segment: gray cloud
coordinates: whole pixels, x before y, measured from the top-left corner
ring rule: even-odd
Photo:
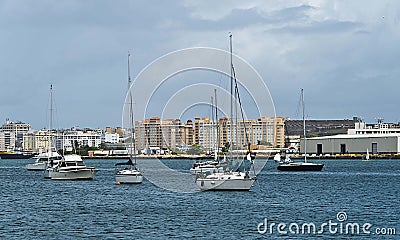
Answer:
[[[300,1],[296,4],[281,2],[269,10],[273,3],[236,1],[230,4],[206,2],[189,4],[176,1],[33,1],[1,1],[0,6],[0,44],[1,48],[0,63],[0,119],[9,118],[29,122],[36,128],[45,127],[49,84],[53,83],[60,127],[82,126],[99,127],[120,125],[122,108],[127,85],[126,66],[126,55],[128,50],[132,52],[132,77],[136,76],[139,71],[153,60],[171,51],[194,46],[216,47],[227,50],[227,32],[232,31],[234,35],[234,51],[254,65],[263,77],[271,91],[278,115],[293,117],[300,87],[306,89],[309,115],[318,118],[341,118],[359,114],[372,121],[378,115],[392,121],[399,120],[400,114],[393,110],[399,74],[396,63],[400,55],[398,44],[400,37],[397,30],[399,25],[398,3],[389,1],[378,4],[363,3],[364,10],[360,10],[358,5],[340,1],[336,10],[330,4],[320,5]]]

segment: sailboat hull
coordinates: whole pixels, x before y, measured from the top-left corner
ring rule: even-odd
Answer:
[[[117,183],[128,184],[138,184],[142,183],[143,179],[143,176],[140,171],[134,170],[122,170],[116,173],[116,181]]]
[[[306,163],[290,163],[288,164],[282,164],[277,167],[278,170],[281,171],[321,171],[324,166],[324,164]]]
[[[244,173],[232,172],[234,173],[216,173],[197,178],[196,181],[197,186],[199,187],[201,191],[249,191],[253,185],[256,179],[250,177]]]
[[[224,168],[222,167],[210,166],[206,167],[208,166],[204,167],[200,167],[192,168],[190,170],[190,174],[195,175],[199,173],[205,172],[218,173],[222,173],[224,172]]]
[[[42,171],[46,169],[47,167],[47,163],[41,162],[43,163],[35,163],[26,165],[26,169],[30,171]]]
[[[93,169],[76,169],[78,170],[59,171],[55,171],[51,173],[51,179],[54,180],[88,180],[93,179],[93,177],[96,171]]]

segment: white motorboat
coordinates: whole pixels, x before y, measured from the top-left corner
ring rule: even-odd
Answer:
[[[80,156],[75,154],[70,155],[66,155],[56,164],[52,167],[48,167],[45,171],[45,177],[49,178],[53,180],[79,180],[92,179],[94,175],[97,171],[95,168],[86,166]]]
[[[54,164],[57,164],[62,158],[62,156],[55,151],[53,151],[49,153],[48,152],[42,153],[34,157],[34,159],[36,159],[34,163],[28,164],[26,165],[26,169],[32,171],[41,171],[45,170],[49,161],[53,161]]]

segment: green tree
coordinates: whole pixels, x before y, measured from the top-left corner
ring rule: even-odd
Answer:
[[[224,146],[222,147],[221,151],[224,153],[228,152],[230,148],[230,143],[229,142],[225,142]]]
[[[195,145],[190,146],[188,150],[187,151],[188,154],[200,154],[204,153],[204,150],[202,146],[198,144],[193,144]]]

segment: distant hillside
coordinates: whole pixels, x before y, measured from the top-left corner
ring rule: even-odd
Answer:
[[[343,134],[347,133],[347,129],[354,128],[355,124],[355,120],[346,119],[342,120],[306,120],[306,131],[307,137],[326,136],[339,134]],[[303,135],[303,120],[285,120],[285,136]]]

